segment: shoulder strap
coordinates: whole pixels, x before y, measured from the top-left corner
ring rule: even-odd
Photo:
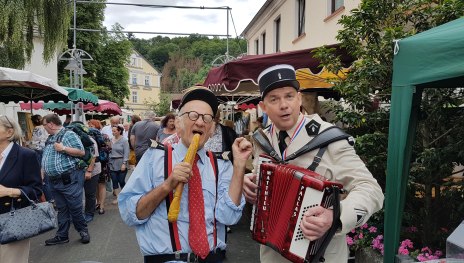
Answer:
[[[217,193],[218,185],[218,164],[216,156],[213,152],[209,151],[207,153],[209,157],[210,161],[214,171],[216,184],[216,204],[217,202],[217,197],[218,191]],[[215,215],[215,211],[216,205],[214,206],[213,215],[213,230],[214,244],[214,248],[216,248],[217,244],[217,231]],[[226,233],[228,232],[226,231],[225,231]]]
[[[226,151],[224,152],[211,152],[212,155],[214,155],[214,158],[219,159],[221,159],[227,161],[231,161],[232,155],[231,151]]]
[[[63,131],[60,131],[57,135],[56,142],[61,143],[63,138],[65,134],[65,133],[69,131],[69,129],[65,128],[64,127]]]
[[[168,222],[169,226],[169,230],[171,239],[172,251],[174,252],[179,251],[181,250],[181,246],[179,237],[177,224],[175,220],[174,222]],[[164,176],[165,180],[168,178],[171,173],[172,169],[172,145],[168,145],[162,148],[165,152],[164,159],[164,172],[165,170]],[[173,192],[171,191],[166,198],[166,211],[168,212],[171,203],[173,198]]]
[[[150,139],[151,143],[150,147],[153,148],[161,150],[165,150],[167,147],[163,144],[160,142],[155,141],[157,140]],[[171,147],[172,150],[172,147],[170,145],[168,146]],[[166,158],[166,155],[165,156]]]
[[[349,138],[351,136],[346,133],[341,129],[335,126],[331,126],[325,130],[320,133],[305,145],[297,151],[288,156],[285,161],[292,160],[302,155],[315,149],[321,148],[327,146],[333,142]]]
[[[321,147],[317,153],[314,157],[312,164],[306,169],[308,169],[315,172],[315,171],[321,160],[323,155],[325,152],[327,148],[326,145],[325,147]]]
[[[258,143],[263,151],[268,155],[278,162],[283,162],[281,158],[272,146],[270,142],[264,132],[260,127],[259,129],[258,129],[254,132],[252,136],[254,140]]]

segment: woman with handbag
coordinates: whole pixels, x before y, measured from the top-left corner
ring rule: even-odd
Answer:
[[[42,194],[41,189],[41,182],[40,167],[34,151],[23,147],[16,143],[20,140],[22,133],[20,127],[13,119],[0,114],[0,214],[10,213],[12,204],[16,210],[17,209],[31,205],[24,193],[32,199],[36,199]],[[28,262],[30,246],[30,239],[26,239],[5,244],[0,246],[0,262],[5,263],[19,263]],[[0,236],[5,234],[0,232]]]

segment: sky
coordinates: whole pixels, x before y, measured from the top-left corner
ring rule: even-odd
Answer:
[[[104,26],[110,29],[113,24],[118,23],[127,31],[169,32],[195,34],[193,33],[206,34],[227,35],[227,13],[226,9],[191,9],[169,8],[156,8],[121,5],[107,4],[105,15]],[[231,11],[232,18],[229,18],[229,34],[233,37],[240,35],[262,6],[266,0],[158,0],[108,0],[107,3],[129,3],[159,5],[184,6],[193,7],[223,7],[228,6],[233,9]],[[136,38],[143,38],[147,39],[157,36],[153,34],[136,34]]]

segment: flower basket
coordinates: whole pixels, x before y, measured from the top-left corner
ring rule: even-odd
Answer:
[[[383,256],[377,251],[370,247],[366,247],[361,249],[360,249],[355,252],[355,262],[358,263],[383,263]]]

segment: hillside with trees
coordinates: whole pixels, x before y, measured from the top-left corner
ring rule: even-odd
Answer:
[[[134,48],[139,52],[153,65],[163,74],[161,86],[163,92],[173,93],[177,93],[184,89],[199,83],[202,83],[213,63],[217,58],[226,54],[227,50],[227,40],[219,38],[209,38],[205,36],[195,35],[191,35],[187,37],[177,37],[171,38],[159,36],[148,39],[139,39],[129,36]],[[229,39],[229,55],[233,57],[237,57],[246,52],[246,41],[243,39]]]

